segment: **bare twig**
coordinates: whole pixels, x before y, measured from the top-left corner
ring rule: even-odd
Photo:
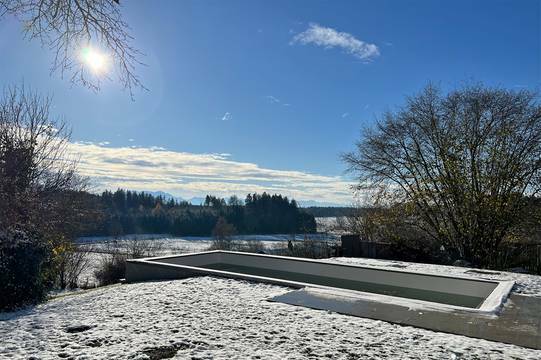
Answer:
[[[40,41],[42,45],[55,53],[51,71],[60,73],[61,77],[68,76],[73,83],[78,83],[96,91],[100,90],[102,78],[111,78],[106,74],[94,74],[80,61],[80,54],[83,48],[95,44],[107,51],[114,62],[118,79],[124,88],[128,90],[133,99],[133,90],[138,87],[145,89],[136,73],[136,66],[143,65],[139,60],[143,55],[140,51],[131,45],[133,38],[130,34],[128,24],[122,19],[119,1],[115,0],[0,0],[0,16],[10,14],[18,18],[24,25],[24,32],[26,37]]]

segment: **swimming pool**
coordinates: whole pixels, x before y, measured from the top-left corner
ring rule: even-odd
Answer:
[[[507,296],[513,285],[513,281],[496,281],[438,275],[333,263],[326,261],[289,257],[221,251],[211,251],[198,253],[132,260],[128,260],[126,280],[130,282],[150,280],[171,279],[208,275],[270,283],[296,288],[313,287],[345,291],[361,296],[365,295],[376,301],[392,302],[398,299],[403,303],[411,302],[412,306],[425,304],[433,306],[471,311],[491,312],[496,310]]]

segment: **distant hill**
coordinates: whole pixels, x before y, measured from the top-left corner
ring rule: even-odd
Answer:
[[[166,201],[168,201],[172,199],[178,202],[182,202],[187,201],[181,197],[175,196],[169,193],[162,191],[144,191],[144,193],[152,195],[154,197],[161,197]]]
[[[314,207],[334,207],[343,208],[346,207],[342,204],[335,203],[329,202],[324,202],[312,200],[298,200],[297,202],[299,206],[303,208]]]
[[[184,202],[188,202],[189,204],[196,205],[202,205],[205,199],[204,197],[194,197],[187,200],[179,196],[175,196],[170,193],[162,191],[144,191],[144,193],[149,194],[155,197],[161,196],[163,199],[167,201],[172,199],[179,203]]]
[[[193,205],[202,205],[204,203],[205,199],[204,197],[194,197],[187,201]]]
[[[320,206],[311,206],[302,208],[302,210],[316,217],[335,217],[350,216],[354,214],[359,209],[351,207],[340,207],[328,206],[324,207]]]
[[[328,202],[323,202],[312,200],[300,200],[296,202],[301,208],[306,209],[330,209],[334,208],[336,213],[341,213],[347,209],[351,209],[340,204]],[[162,191],[144,191],[144,193],[149,194],[155,197],[159,196],[166,201],[173,199],[177,202],[187,202],[193,205],[202,205],[206,199],[203,197],[193,197],[189,199],[185,199],[179,196],[176,196],[170,193]],[[334,211],[328,210],[332,213]],[[330,216],[335,216],[333,215],[327,215]]]

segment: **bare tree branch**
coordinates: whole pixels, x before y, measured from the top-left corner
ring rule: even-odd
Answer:
[[[99,90],[104,78],[110,79],[110,73],[93,73],[81,59],[83,49],[93,46],[102,47],[115,64],[116,76],[124,88],[128,90],[133,99],[133,89],[138,88],[146,89],[135,72],[138,65],[143,65],[139,59],[143,56],[141,52],[131,45],[133,38],[130,34],[128,24],[122,19],[119,1],[115,0],[0,0],[0,16],[7,14],[13,15],[23,23],[25,36],[32,40],[36,39],[45,47],[55,52],[51,71],[60,73],[61,77],[68,76],[73,83],[80,84],[95,91]]]

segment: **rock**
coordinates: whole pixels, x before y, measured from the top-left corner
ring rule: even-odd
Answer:
[[[157,360],[169,358],[173,358],[176,354],[178,350],[176,346],[172,345],[164,345],[162,346],[155,347],[149,348],[147,348],[142,351],[142,353],[148,356],[150,360]]]
[[[102,342],[98,339],[89,339],[85,344],[86,346],[93,347],[98,347],[102,346]]]
[[[86,331],[91,329],[95,326],[83,324],[77,324],[79,325],[74,325],[66,327],[65,330],[68,333],[77,333]]]

